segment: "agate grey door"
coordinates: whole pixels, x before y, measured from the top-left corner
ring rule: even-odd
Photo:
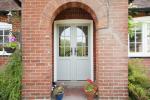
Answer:
[[[89,25],[85,24],[64,24],[62,25],[57,25],[57,31],[58,37],[57,41],[58,45],[57,51],[58,55],[57,60],[58,58],[57,67],[57,80],[85,80],[89,78],[89,79],[91,78],[90,74],[90,45],[89,34],[90,34],[89,30]]]

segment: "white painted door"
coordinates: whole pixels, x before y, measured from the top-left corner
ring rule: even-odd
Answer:
[[[91,73],[90,69],[91,69],[90,55],[91,50],[90,52],[91,47],[90,40],[89,35],[90,37],[90,32],[89,25],[85,24],[60,24],[62,25],[57,25],[57,38],[58,36],[57,43],[57,80],[83,80],[90,79],[91,77]]]

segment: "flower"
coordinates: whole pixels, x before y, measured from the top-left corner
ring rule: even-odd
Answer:
[[[17,41],[16,37],[11,34],[11,35],[8,36],[8,38],[9,42],[4,45],[5,48],[10,48],[15,49],[17,46]]]
[[[93,83],[93,81],[89,79],[87,79],[87,82],[92,83]]]
[[[96,94],[97,90],[98,90],[97,86],[92,80],[88,79],[86,85],[84,87],[84,91],[87,92],[94,94]]]
[[[11,42],[15,42],[16,41],[16,37],[15,37],[11,35],[11,36],[8,37],[10,43]]]

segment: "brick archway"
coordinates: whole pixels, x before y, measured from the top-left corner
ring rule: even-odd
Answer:
[[[102,28],[104,28],[108,26],[108,4],[107,0],[95,0],[94,2],[91,0],[72,0],[71,2],[68,0],[50,0],[46,5],[43,10],[43,11],[40,16],[40,22],[39,27],[40,27],[45,23],[50,21],[52,23],[55,18],[56,15],[63,10],[70,7],[76,7],[84,9],[89,13],[92,15],[94,22],[95,20],[96,27],[97,29]],[[101,12],[99,13],[98,11],[100,10]],[[49,13],[47,12],[52,11]]]
[[[23,0],[22,17],[22,36],[23,66],[23,71],[22,86],[23,84],[22,93],[22,99],[25,100],[45,99],[48,100],[50,99],[51,87],[52,79],[53,57],[52,46],[53,48],[53,30],[52,28],[53,22],[57,14],[67,7],[78,7],[84,9],[91,14],[94,20],[96,28],[96,36],[95,40],[96,54],[96,74],[99,91],[100,99],[105,100],[111,99],[112,100],[128,100],[128,66],[127,68],[128,61],[127,54],[128,56],[127,43],[127,36],[128,38],[127,29],[127,18],[128,14],[127,10],[128,6],[127,0],[116,1],[116,0],[84,0]],[[109,9],[110,12],[108,12],[108,7]]]

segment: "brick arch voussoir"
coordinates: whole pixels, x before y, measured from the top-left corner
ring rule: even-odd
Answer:
[[[44,8],[40,18],[39,27],[39,28],[43,26],[43,25],[47,23],[52,24],[54,20],[58,13],[59,13],[64,9],[71,7],[77,7],[85,9],[86,11],[90,13],[93,18],[94,21],[96,25],[96,28],[102,28],[107,27],[108,23],[108,15],[107,0],[95,0],[93,3],[93,0],[50,0],[46,5]]]

